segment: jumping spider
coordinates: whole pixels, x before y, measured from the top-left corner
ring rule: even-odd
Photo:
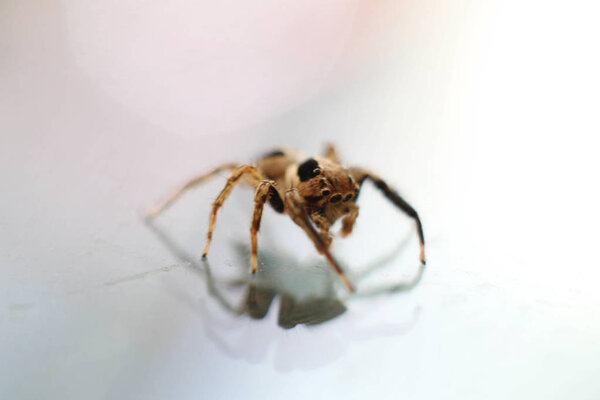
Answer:
[[[255,273],[257,269],[257,233],[259,229],[264,205],[267,201],[277,213],[287,213],[297,225],[301,227],[312,241],[319,253],[323,254],[351,292],[355,289],[330,252],[331,237],[329,231],[331,225],[342,217],[341,237],[351,234],[358,212],[356,201],[363,183],[368,177],[387,198],[415,221],[420,242],[420,262],[425,265],[424,237],[422,225],[416,210],[376,175],[364,169],[355,167],[345,168],[341,166],[333,146],[328,145],[324,157],[318,156],[306,159],[299,152],[289,149],[273,151],[252,164],[224,164],[205,174],[195,177],[174,192],[160,205],[150,211],[148,217],[153,218],[170,205],[188,189],[197,185],[224,170],[232,170],[224,187],[215,201],[213,202],[206,242],[202,256],[207,256],[218,211],[235,185],[242,179],[256,188],[251,229],[251,273]]]

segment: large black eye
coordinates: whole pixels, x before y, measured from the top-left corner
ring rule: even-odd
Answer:
[[[352,194],[348,194],[344,199],[344,202],[350,201],[352,198]]]
[[[306,181],[320,174],[321,172],[318,163],[315,159],[311,158],[299,165],[297,172],[299,178],[301,182]]]
[[[338,194],[334,195],[334,196],[330,198],[330,202],[333,203],[339,202],[342,198],[343,197],[339,194]]]
[[[328,196],[330,193],[330,191],[328,190],[324,190],[320,193],[324,196]]]

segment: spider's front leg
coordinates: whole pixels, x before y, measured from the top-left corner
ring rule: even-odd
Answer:
[[[364,182],[367,178],[373,181],[376,187],[382,191],[386,198],[387,198],[395,205],[415,221],[420,244],[420,260],[423,266],[426,264],[425,251],[425,244],[422,224],[417,211],[396,192],[388,186],[386,182],[372,172],[359,168],[350,168],[351,174],[361,187]]]
[[[308,236],[313,242],[318,252],[324,255],[331,265],[335,270],[351,293],[355,291],[353,286],[337,262],[333,257],[329,251],[327,243],[323,240],[322,236],[318,233],[309,217],[301,197],[297,189],[291,189],[285,192],[284,202],[286,210],[294,222],[303,229]]]
[[[265,179],[255,166],[251,165],[241,165],[232,172],[227,181],[224,187],[217,198],[213,203],[212,209],[210,217],[209,226],[207,237],[202,255],[203,259],[207,255],[212,237],[213,232],[216,220],[216,216],[218,211],[235,185],[237,184],[244,175],[249,175],[254,182],[259,182]]]
[[[259,229],[265,202],[269,199],[270,203],[275,210],[280,213],[284,211],[284,206],[275,181],[263,180],[258,186],[255,193],[255,200],[251,228],[251,272],[252,274],[256,273],[257,267],[257,233]]]

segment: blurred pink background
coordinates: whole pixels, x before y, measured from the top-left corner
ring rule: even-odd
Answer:
[[[258,1],[254,2],[7,0],[0,3],[0,288],[0,355],[0,398],[280,398],[335,397],[354,398],[560,398],[597,399],[600,349],[597,231],[599,225],[597,171],[600,52],[596,51],[598,6],[593,2],[499,1]],[[224,161],[246,162],[282,143],[315,155],[327,140],[335,143],[347,164],[365,165],[380,173],[418,209],[426,227],[429,265],[421,284],[413,292],[370,300],[350,299],[347,314],[319,327],[282,331],[272,310],[262,322],[231,316],[218,306],[201,281],[173,257],[139,219],[144,210],[185,179]],[[336,244],[335,253],[357,275],[361,267],[394,248],[414,228],[370,186],[361,197],[361,216],[353,236]],[[207,211],[222,183],[219,179],[187,196],[159,221],[193,254],[197,254],[206,229]],[[221,215],[211,262],[223,272],[234,267],[231,239],[246,241],[252,193],[239,189]],[[320,260],[291,221],[266,210],[260,241],[264,250],[282,249],[304,261]],[[386,282],[412,274],[417,247],[411,245],[377,279]]]

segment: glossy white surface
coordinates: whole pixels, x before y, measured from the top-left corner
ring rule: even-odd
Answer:
[[[251,9],[176,1],[169,10],[147,2],[8,1],[0,3],[0,180],[3,186],[0,217],[0,398],[102,399],[107,398],[234,398],[597,399],[600,394],[600,307],[598,255],[597,122],[599,84],[595,6],[582,1],[566,6],[544,2],[384,2],[378,7],[359,1],[305,2],[292,8],[265,1]],[[406,292],[363,297],[360,293],[410,279],[417,271],[417,245],[413,225],[368,185],[360,198],[361,214],[352,237],[338,241],[333,249],[361,290],[350,298],[299,230],[288,219],[266,210],[259,242],[264,267],[257,277],[304,298],[340,295],[348,311],[324,324],[283,329],[278,325],[279,299],[261,320],[232,314],[211,294],[199,258],[211,203],[224,178],[191,192],[155,222],[159,235],[142,222],[140,214],[184,179],[224,161],[246,161],[281,144],[296,146],[309,154],[320,152],[325,141],[335,142],[344,161],[377,170],[417,208],[423,218],[428,246],[428,267],[418,287]],[[226,286],[232,277],[247,279],[242,247],[248,244],[252,191],[237,188],[220,215],[209,260],[217,285],[229,303],[238,304],[244,288]],[[161,233],[177,250],[165,246]]]

